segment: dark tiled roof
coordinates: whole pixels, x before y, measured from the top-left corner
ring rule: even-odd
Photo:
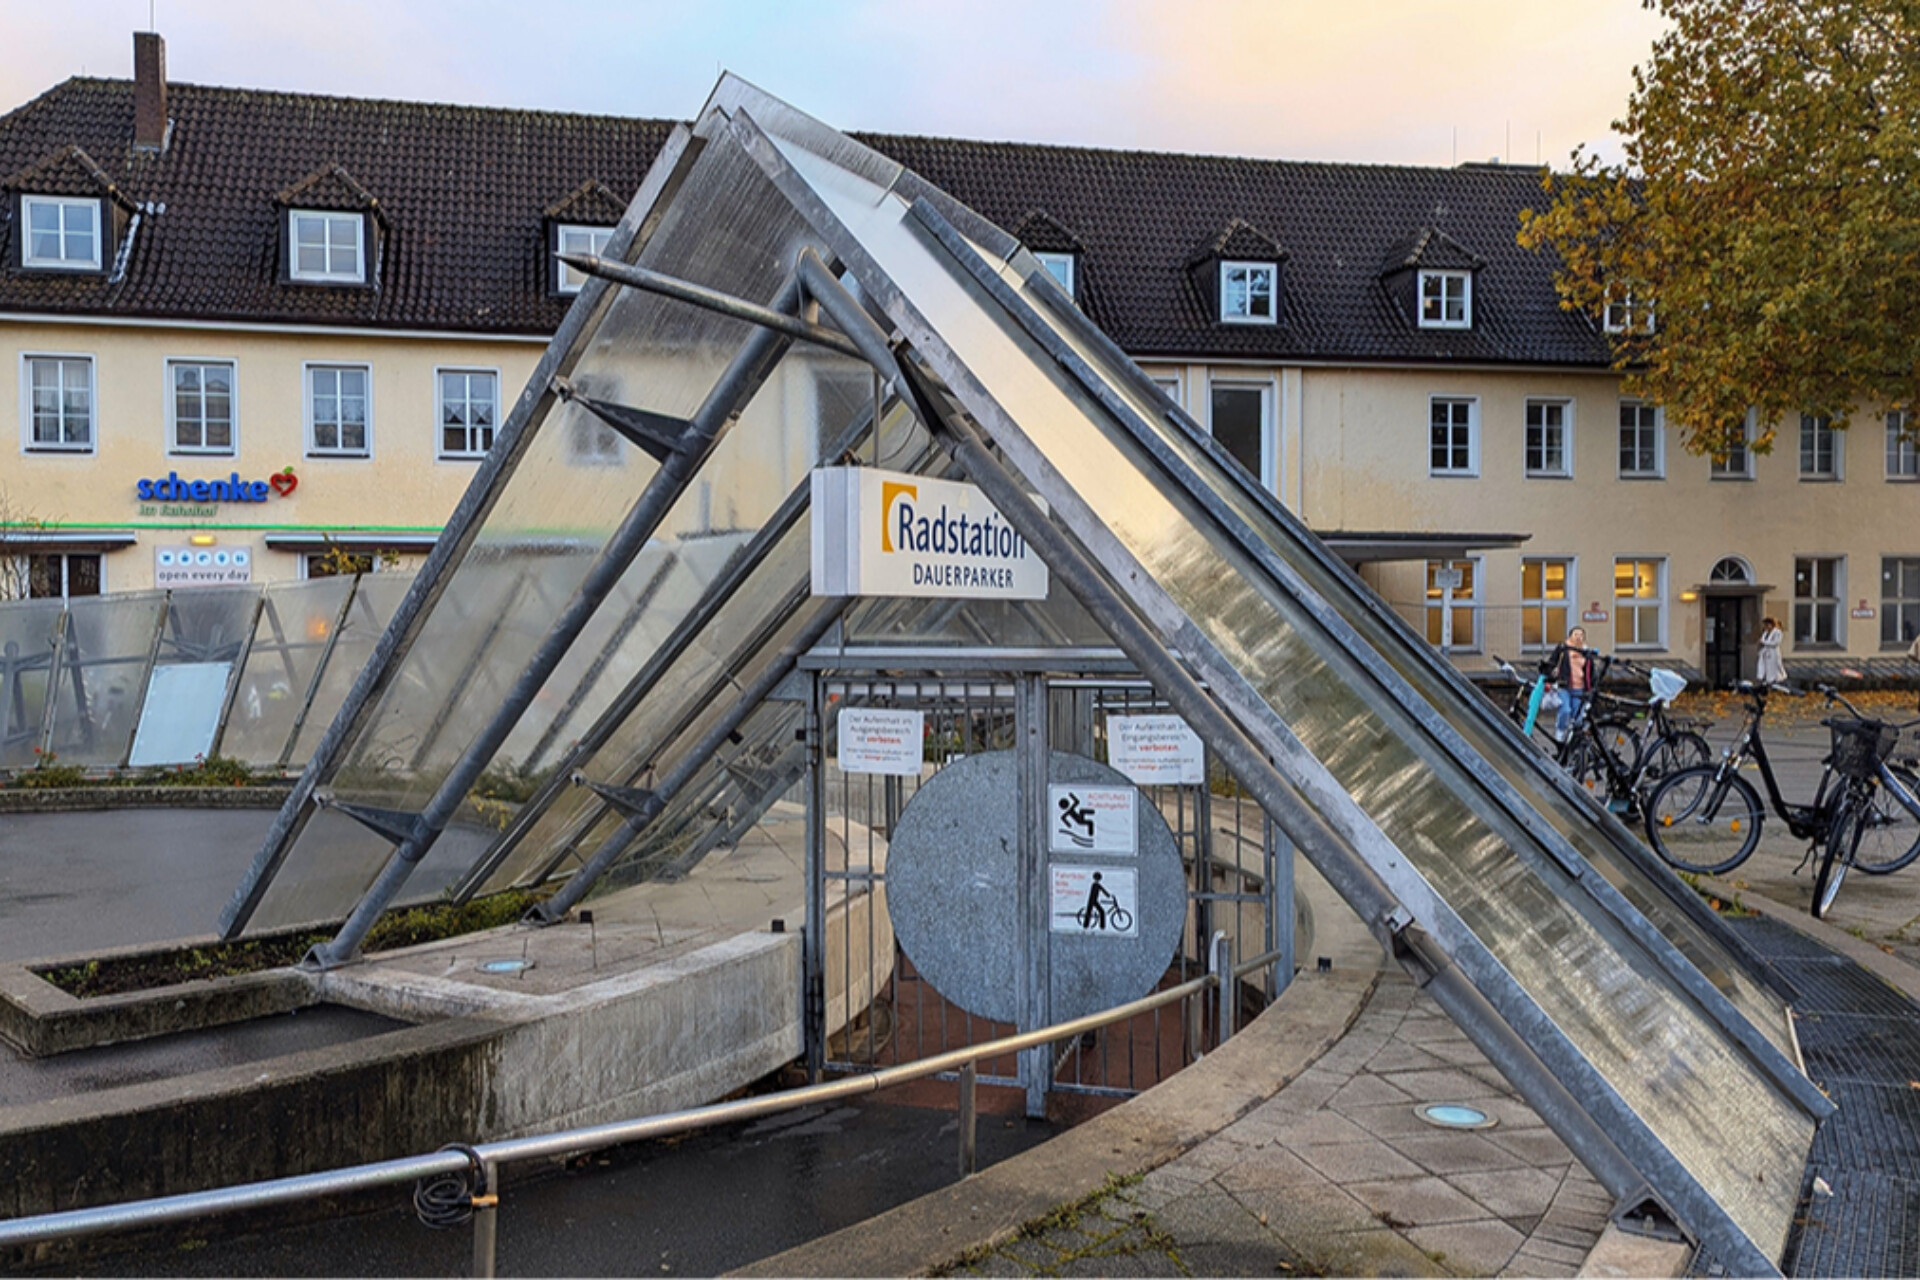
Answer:
[[[0,118],[0,174],[17,174],[77,146],[119,193],[146,208],[123,276],[0,275],[0,310],[49,311],[536,333],[556,328],[569,299],[548,296],[547,221],[612,222],[638,185],[674,122],[169,85],[172,138],[165,154],[134,150],[131,82],[75,78]],[[858,135],[1034,246],[1078,252],[1077,287],[1091,318],[1127,351],[1144,356],[1607,365],[1607,346],[1588,321],[1558,308],[1549,261],[1515,246],[1519,211],[1542,200],[1538,171],[1506,165],[1447,169],[1319,164],[882,135]],[[280,284],[277,266],[285,195],[305,183],[366,196],[388,228],[376,290]],[[1477,266],[1472,331],[1419,330],[1377,273],[1388,253],[1419,246]],[[1279,325],[1221,326],[1197,261],[1222,250],[1286,261]]]
[[[1406,241],[1390,248],[1380,268],[1381,275],[1419,268],[1431,270],[1477,270],[1486,265],[1484,260],[1435,227],[1423,227]]]
[[[80,146],[67,146],[5,179],[0,187],[10,192],[52,196],[98,197],[104,195],[127,207],[131,204],[101,167]]]
[[[75,78],[0,118],[0,173],[13,174],[65,147],[79,146],[143,212],[123,277],[9,273],[0,279],[0,309],[307,323],[543,334],[556,328],[571,299],[549,296],[544,210],[593,182],[623,193],[635,191],[673,122],[168,85],[171,139],[166,152],[134,151],[132,82]],[[280,283],[281,221],[289,203],[305,207],[377,208],[389,231],[376,290]]]

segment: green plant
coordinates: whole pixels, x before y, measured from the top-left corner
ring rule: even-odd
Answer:
[[[36,758],[33,767],[16,777],[14,785],[27,789],[67,788],[81,785],[85,778],[85,771],[81,766],[56,764],[57,753],[35,746],[33,752]]]

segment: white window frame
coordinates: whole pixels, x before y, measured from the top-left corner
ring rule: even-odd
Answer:
[[[1807,650],[1820,652],[1843,651],[1847,648],[1848,598],[1848,564],[1846,555],[1833,553],[1795,553],[1793,569],[1791,631],[1795,650]],[[1832,562],[1834,567],[1832,596],[1808,595],[1803,597],[1799,592],[1801,563]],[[1831,641],[1801,640],[1800,617],[1803,604],[1811,611],[1830,605],[1832,611],[1833,637]],[[1811,629],[1817,632],[1817,625]]]
[[[1572,627],[1579,625],[1578,586],[1578,559],[1571,555],[1543,555],[1522,557],[1519,597],[1520,603],[1520,645],[1522,652],[1543,652],[1552,649]],[[1564,600],[1546,596],[1546,574],[1544,566],[1549,564],[1562,564],[1566,567]],[[1525,615],[1530,609],[1540,612],[1542,641],[1536,643],[1525,641]],[[1541,565],[1541,595],[1527,596],[1525,584],[1526,570],[1529,565]],[[1556,627],[1548,625],[1548,611],[1563,608],[1565,615],[1564,624]]]
[[[1260,467],[1257,473],[1260,484],[1270,492],[1276,491],[1278,450],[1275,407],[1277,399],[1273,382],[1269,379],[1241,378],[1209,378],[1206,405],[1206,429],[1213,436],[1214,392],[1219,389],[1257,391],[1260,395]]]
[[[105,231],[103,202],[97,198],[88,198],[25,194],[21,198],[21,264],[24,268],[39,270],[98,271],[102,269]],[[58,257],[41,257],[32,252],[32,211],[37,206],[55,208],[58,212],[61,252]],[[93,219],[92,256],[84,260],[69,258],[66,254],[68,210],[86,206]]]
[[[500,397],[501,389],[501,374],[498,368],[459,365],[455,366],[436,366],[433,372],[433,396],[434,410],[433,423],[435,455],[437,459],[451,461],[474,461],[485,457],[502,426]],[[490,376],[493,380],[493,423],[486,430],[490,436],[487,447],[474,451],[450,451],[445,448],[444,397],[443,375]],[[476,428],[469,424],[465,427],[470,439]]]
[[[1471,272],[1455,270],[1422,270],[1417,273],[1416,301],[1419,327],[1427,329],[1468,329],[1472,327],[1473,277]],[[1429,315],[1429,284],[1437,286],[1431,300],[1437,304],[1437,314]],[[1459,310],[1458,318],[1448,318],[1449,305],[1457,302]]]
[[[1479,476],[1481,459],[1480,402],[1478,396],[1443,394],[1429,395],[1429,406],[1426,424],[1426,449],[1428,456],[1428,475],[1434,478],[1475,478]],[[1454,447],[1450,437],[1455,425],[1449,422],[1448,465],[1440,468],[1434,465],[1433,422],[1434,407],[1442,402],[1467,405],[1467,434],[1468,462],[1464,469],[1452,466],[1451,455]]]
[[[1914,428],[1912,411],[1896,411],[1886,413],[1887,432],[1885,456],[1887,481],[1897,483],[1920,483],[1920,429]]]
[[[1756,415],[1750,410],[1742,426],[1742,438],[1740,443],[1729,451],[1724,461],[1709,454],[1709,474],[1711,480],[1741,482],[1755,479],[1755,457],[1751,445],[1756,433]]]
[[[336,210],[290,209],[287,214],[288,260],[289,278],[295,282],[363,284],[367,277],[366,219],[363,214]],[[318,219],[324,229],[321,242],[327,266],[319,270],[303,270],[300,265],[300,224],[302,219]],[[331,266],[336,246],[335,234],[336,228],[351,226],[355,266],[352,271],[336,270]]]
[[[1613,565],[1613,630],[1616,648],[1621,650],[1664,651],[1667,647],[1668,623],[1668,588],[1669,562],[1665,556],[1631,553],[1614,556]],[[1652,598],[1620,595],[1618,568],[1621,563],[1655,565],[1655,594]],[[1656,636],[1652,642],[1642,637],[1638,619],[1649,607],[1654,611]],[[1630,642],[1621,638],[1624,628],[1621,620],[1630,608],[1636,616],[1635,639]]]
[[[555,253],[584,254],[588,256],[602,256],[617,227],[612,226],[585,224],[560,223],[555,226]],[[555,289],[557,293],[570,295],[579,293],[589,277],[576,271],[556,258],[555,265],[557,269]],[[568,245],[569,237],[584,238],[585,244]]]
[[[31,560],[35,557],[55,558],[60,564],[60,593],[56,596],[26,596],[25,599],[58,599],[65,604],[76,598],[85,599],[89,596],[76,597],[71,594],[71,562],[77,558],[88,558],[98,561],[99,595],[106,595],[109,591],[106,572],[110,556],[101,552],[75,551],[39,551],[20,553],[19,559],[26,576],[27,590],[31,590]]]
[[[1910,594],[1888,595],[1889,564],[1913,564],[1920,570],[1920,555],[1881,555],[1880,649],[1904,651],[1912,642],[1913,638],[1920,638],[1920,627],[1915,627],[1916,637],[1902,635],[1901,621],[1904,614],[1909,611],[1920,612],[1920,572],[1916,572],[1911,583],[1894,583],[1895,586],[1906,585]],[[1899,575],[1903,579],[1908,576],[1901,571]]]
[[[1811,483],[1837,483],[1844,479],[1844,432],[1834,428],[1830,417],[1803,413],[1800,417],[1798,440],[1799,450],[1799,480]],[[1819,441],[1823,434],[1829,445],[1831,468],[1823,471],[1807,469],[1809,432],[1813,435],[1813,460],[1817,464],[1819,457]]]
[[[1635,433],[1634,452],[1637,459],[1639,451],[1638,433],[1647,428],[1637,420],[1641,411],[1650,410],[1653,416],[1651,427],[1653,444],[1653,470],[1628,469],[1621,458],[1620,435],[1628,429],[1624,423],[1619,424],[1615,438],[1616,450],[1617,474],[1620,479],[1635,480],[1665,479],[1665,432],[1664,409],[1634,398],[1624,397],[1618,400],[1616,419],[1630,407],[1635,413],[1636,421],[1632,429]]]
[[[1168,373],[1151,373],[1148,378],[1177,405],[1184,411],[1186,407],[1184,396],[1185,379],[1181,370]]]
[[[1429,643],[1443,654],[1473,654],[1483,651],[1485,615],[1483,600],[1485,565],[1483,557],[1468,555],[1424,561],[1422,587],[1426,613],[1425,621]],[[1435,568],[1456,568],[1462,565],[1469,566],[1472,589],[1467,595],[1454,594],[1450,603],[1443,591],[1427,585],[1432,579]],[[1473,635],[1466,643],[1457,643],[1453,636],[1454,613],[1466,610]],[[1437,639],[1434,634],[1436,619],[1439,625]]]
[[[97,389],[97,373],[94,355],[74,352],[26,351],[20,355],[19,372],[22,453],[94,454],[97,450],[99,435],[99,407]],[[63,439],[57,442],[39,442],[34,437],[33,410],[33,365],[35,361],[80,362],[86,366],[88,413],[86,442],[80,443],[66,442],[65,391],[64,369],[62,374],[60,432]]]
[[[1077,255],[1071,252],[1032,250],[1034,258],[1053,278],[1069,298],[1077,298]]]
[[[238,454],[240,422],[237,359],[229,357],[178,356],[165,358],[164,377],[166,452],[172,456],[232,456]],[[214,446],[184,446],[179,443],[178,392],[175,379],[177,369],[189,367],[223,366],[228,371],[229,391],[229,445],[224,447]],[[203,411],[201,436],[204,440],[204,385],[201,392]]]
[[[1603,328],[1608,334],[1623,334],[1634,333],[1649,335],[1656,331],[1655,309],[1650,305],[1643,307],[1638,304],[1632,291],[1628,289],[1623,291],[1609,291],[1609,301],[1604,305]]]
[[[302,364],[303,404],[306,456],[319,458],[371,459],[374,449],[374,383],[371,364],[351,361],[311,361]],[[313,374],[321,370],[362,372],[366,379],[366,411],[364,447],[357,449],[338,447],[324,448],[317,444]]]
[[[1567,397],[1529,397],[1525,402],[1523,421],[1523,464],[1526,476],[1532,478],[1571,479],[1574,471],[1573,437],[1574,401]],[[1546,409],[1555,408],[1560,410],[1559,430],[1561,463],[1559,469],[1535,468],[1531,463],[1531,434],[1534,428],[1530,420],[1536,407],[1542,408],[1542,455],[1545,456]]]
[[[1278,263],[1246,260],[1222,260],[1219,265],[1219,316],[1222,324],[1276,325],[1278,305]],[[1238,270],[1248,273],[1246,290],[1241,296],[1245,304],[1243,309],[1235,310],[1230,307],[1237,291],[1229,287],[1230,275]],[[1252,304],[1257,292],[1253,285],[1255,276],[1264,278],[1268,313],[1261,316],[1253,313]]]

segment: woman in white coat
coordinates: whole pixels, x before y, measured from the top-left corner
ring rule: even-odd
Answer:
[[[1758,643],[1756,682],[1762,685],[1773,685],[1785,683],[1787,677],[1780,651],[1783,635],[1779,624],[1772,616],[1762,619],[1761,633]]]

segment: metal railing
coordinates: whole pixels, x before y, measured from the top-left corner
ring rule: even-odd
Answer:
[[[950,1071],[958,1071],[961,1176],[976,1171],[976,1077],[978,1060],[1078,1036],[1212,989],[1219,992],[1216,1047],[1233,1034],[1236,987],[1241,979],[1274,962],[1282,955],[1277,949],[1234,965],[1230,937],[1216,932],[1209,948],[1209,973],[1102,1012],[866,1074],[767,1095],[601,1125],[481,1144],[447,1147],[433,1153],[191,1193],[0,1221],[0,1249],[128,1231],[438,1178],[465,1178],[474,1232],[473,1275],[493,1277],[500,1167],[512,1163],[577,1156],[624,1144],[693,1132],[721,1124],[759,1118],[814,1104],[859,1096]],[[1200,1020],[1197,1011],[1190,1024],[1197,1059]]]

